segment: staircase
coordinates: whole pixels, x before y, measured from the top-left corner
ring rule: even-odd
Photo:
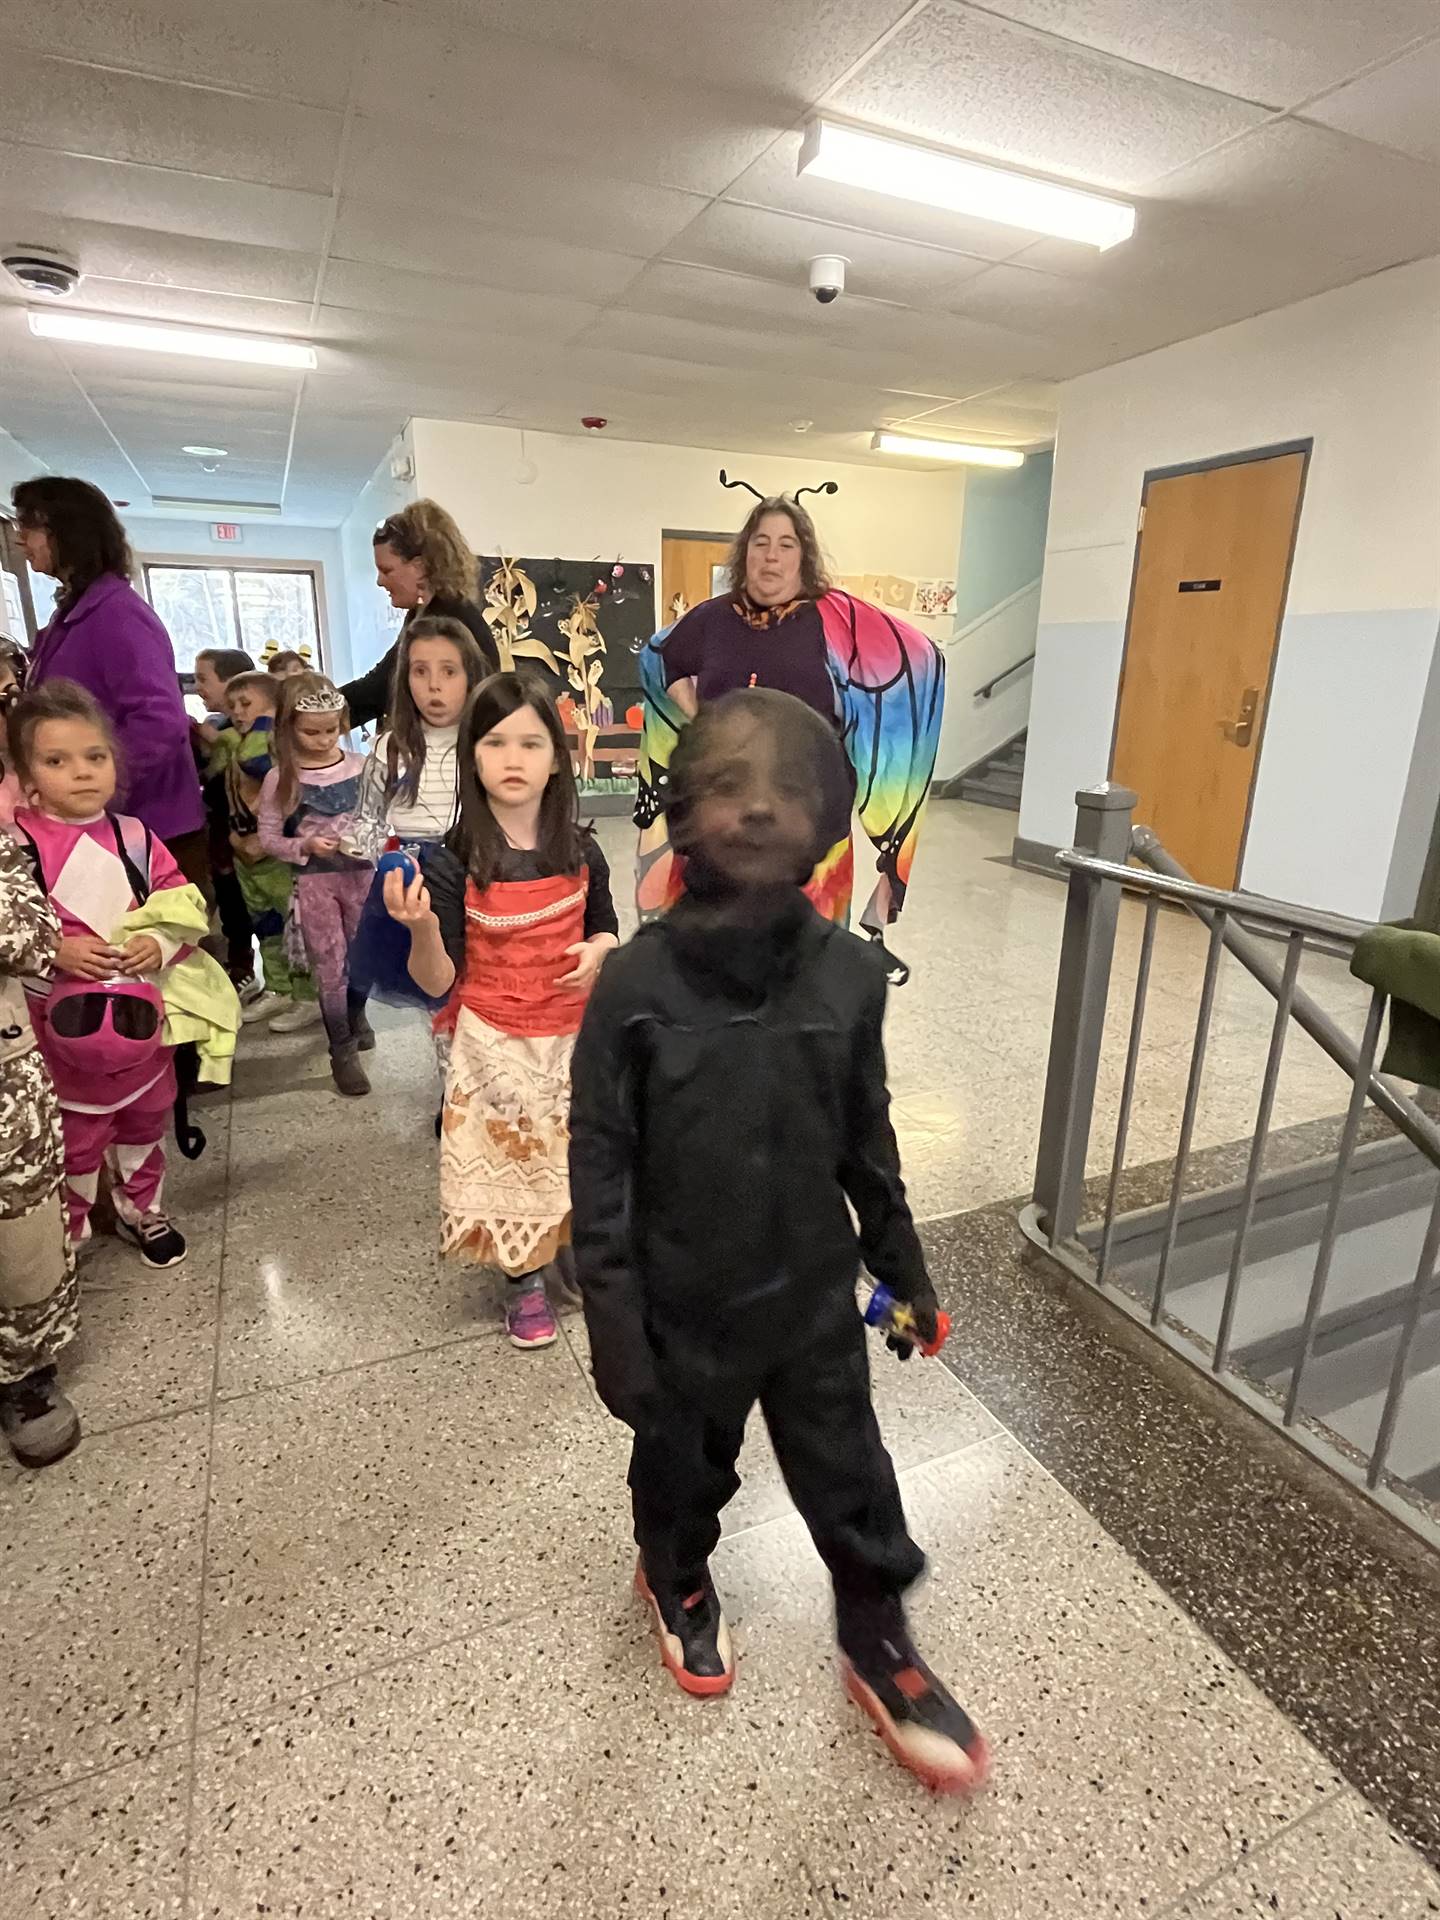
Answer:
[[[1338,1215],[1323,1314],[1318,1323],[1300,1402],[1303,1413],[1364,1455],[1375,1443],[1392,1366],[1440,1176],[1433,1165],[1401,1138],[1374,1142],[1356,1151]],[[1229,1344],[1229,1365],[1283,1396],[1303,1337],[1303,1322],[1335,1172],[1330,1158],[1260,1179]],[[1242,1188],[1238,1185],[1192,1196],[1182,1204],[1169,1269],[1166,1314],[1212,1351],[1220,1330]],[[1437,1279],[1420,1315],[1413,1351],[1410,1384],[1390,1451],[1389,1470],[1432,1503],[1440,1499],[1440,1285]],[[1157,1206],[1117,1220],[1109,1279],[1137,1301],[1149,1301],[1166,1232],[1167,1206]],[[1082,1242],[1098,1245],[1099,1231],[1082,1232]]]
[[[945,784],[944,796],[973,802],[1014,812],[1019,812],[1026,751],[1026,732],[1022,731],[965,772]]]

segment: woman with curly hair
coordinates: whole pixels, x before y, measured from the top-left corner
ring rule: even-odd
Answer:
[[[453,518],[433,500],[420,499],[391,515],[377,527],[372,537],[378,585],[388,592],[393,606],[407,610],[400,637],[376,666],[341,689],[348,706],[352,726],[361,727],[382,719],[389,709],[394,671],[406,628],[421,614],[458,620],[474,637],[490,673],[499,670],[499,654],[478,602],[478,561]]]

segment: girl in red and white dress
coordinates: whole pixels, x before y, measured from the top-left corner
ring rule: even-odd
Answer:
[[[544,686],[515,674],[499,674],[477,687],[462,716],[457,743],[458,823],[442,844],[422,852],[420,869],[408,884],[399,870],[385,874],[385,907],[411,933],[409,975],[431,1001],[449,995],[453,1037],[442,1112],[440,1187],[442,1251],[471,1265],[497,1267],[507,1275],[506,1329],[518,1347],[549,1346],[558,1333],[544,1287],[545,1271],[571,1238],[568,1159],[571,1056],[590,988],[619,933],[606,860],[592,836],[580,829],[573,771],[558,713]]]

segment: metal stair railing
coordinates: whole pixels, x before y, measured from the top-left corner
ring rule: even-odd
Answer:
[[[1417,1335],[1435,1284],[1440,1244],[1440,1182],[1402,1320],[1375,1442],[1359,1463],[1306,1415],[1302,1392],[1324,1310],[1345,1193],[1368,1102],[1433,1165],[1440,1168],[1440,1125],[1375,1069],[1386,996],[1374,992],[1358,1043],[1298,984],[1305,951],[1344,952],[1368,929],[1358,921],[1259,896],[1203,886],[1188,876],[1149,828],[1133,826],[1134,793],[1109,784],[1078,793],[1075,847],[1056,856],[1069,881],[1033,1196],[1020,1221],[1029,1238],[1270,1422],[1434,1544],[1440,1543],[1436,1521],[1386,1469],[1402,1409]],[[1350,1086],[1309,1292],[1283,1405],[1232,1370],[1232,1338],[1246,1273],[1246,1255],[1286,1040],[1293,1022],[1309,1035],[1345,1074]],[[1203,1081],[1221,956],[1227,949],[1275,999],[1275,1011],[1238,1211],[1217,1335],[1208,1350],[1167,1314],[1167,1299]],[[1135,1097],[1159,909],[1165,903],[1185,908],[1210,929],[1160,1255],[1148,1302],[1109,1284],[1119,1193]],[[1144,898],[1144,915],[1113,1150],[1097,1253],[1078,1239],[1120,903],[1125,891]]]

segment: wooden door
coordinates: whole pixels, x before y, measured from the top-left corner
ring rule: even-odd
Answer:
[[[677,617],[676,596],[683,596],[684,611],[713,596],[717,589],[712,583],[715,569],[725,565],[733,544],[733,537],[718,534],[665,532],[662,536],[660,621],[662,625],[670,625]]]
[[[1110,776],[1138,793],[1137,822],[1151,826],[1175,858],[1200,882],[1229,889],[1237,882],[1299,509],[1306,453],[1292,451],[1146,480]]]

